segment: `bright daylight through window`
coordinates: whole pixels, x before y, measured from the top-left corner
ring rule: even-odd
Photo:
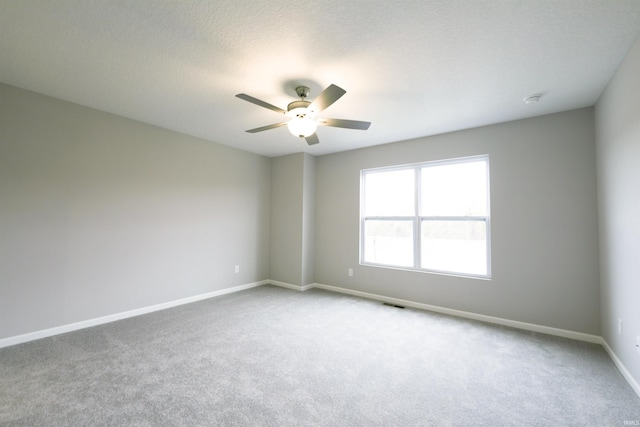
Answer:
[[[488,156],[473,157],[387,168],[363,170],[361,176],[361,263],[371,265],[481,277],[490,277],[489,161]]]

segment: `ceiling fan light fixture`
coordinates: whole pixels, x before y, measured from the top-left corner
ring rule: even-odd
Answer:
[[[311,135],[316,132],[317,126],[317,122],[309,117],[303,116],[299,116],[293,118],[287,122],[287,126],[289,130],[293,135],[298,137],[303,138],[307,137]]]
[[[347,92],[336,85],[331,84],[317,96],[313,102],[305,101],[309,93],[309,88],[305,86],[297,86],[296,93],[302,99],[290,102],[285,110],[244,93],[236,94],[236,97],[259,106],[288,116],[290,120],[282,122],[247,130],[248,133],[255,133],[277,128],[286,125],[293,135],[305,139],[310,146],[320,143],[315,133],[318,125],[351,129],[367,130],[372,123],[354,120],[332,119],[317,119],[316,115],[330,106]]]

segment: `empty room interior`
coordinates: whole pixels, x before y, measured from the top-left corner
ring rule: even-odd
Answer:
[[[0,1],[0,425],[640,425],[640,0],[289,1]]]

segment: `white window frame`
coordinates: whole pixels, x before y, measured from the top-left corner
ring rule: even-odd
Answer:
[[[491,279],[491,227],[490,204],[490,166],[489,155],[474,156],[425,162],[404,165],[365,169],[361,170],[360,180],[360,265],[415,271],[430,273],[485,279]],[[422,186],[421,171],[424,167],[439,166],[460,163],[476,162],[481,160],[486,162],[486,179],[487,187],[486,216],[424,216],[420,213]],[[461,272],[430,269],[421,267],[421,227],[422,221],[481,221],[485,223],[486,231],[486,275]],[[413,169],[415,181],[414,189],[415,193],[414,201],[415,205],[414,215],[400,216],[365,216],[364,212],[365,202],[365,175],[371,173],[406,170]],[[394,221],[413,221],[413,266],[399,266],[365,261],[365,224],[367,220]]]

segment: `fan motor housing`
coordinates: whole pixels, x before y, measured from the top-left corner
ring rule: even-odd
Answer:
[[[307,109],[311,102],[302,100],[297,100],[299,101],[294,101],[288,104],[287,109],[287,115],[294,117],[302,118],[306,117],[311,112]]]

